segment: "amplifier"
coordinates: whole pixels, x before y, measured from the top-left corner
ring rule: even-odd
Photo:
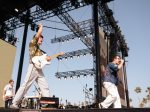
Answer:
[[[41,109],[54,108],[58,108],[59,106],[59,98],[55,97],[41,97],[39,102],[40,106]]]

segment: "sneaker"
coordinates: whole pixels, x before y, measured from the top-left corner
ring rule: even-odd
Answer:
[[[13,104],[9,106],[11,107],[9,108],[18,109],[19,107],[17,105]]]
[[[104,108],[101,104],[100,102],[99,105],[98,105],[100,109]]]

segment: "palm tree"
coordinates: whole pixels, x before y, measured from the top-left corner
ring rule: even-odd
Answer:
[[[142,91],[141,87],[136,87],[134,91],[138,94],[139,93],[141,93],[141,89]],[[140,98],[138,96],[139,103],[141,108],[141,106],[142,106],[140,102]]]
[[[132,99],[130,97],[129,101],[130,103],[130,107],[132,107]]]
[[[147,104],[149,100],[150,102],[150,87],[147,87],[146,93],[147,92],[148,93],[146,97],[147,101],[148,99]]]
[[[142,103],[141,101],[140,107],[143,108],[147,102],[147,98],[143,98]]]
[[[137,93],[141,93],[141,88],[140,87],[136,87],[134,91]]]
[[[147,95],[147,100],[150,100],[150,94]]]

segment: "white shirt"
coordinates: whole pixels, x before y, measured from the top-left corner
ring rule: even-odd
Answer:
[[[9,84],[8,84],[4,87],[5,95],[6,96],[14,96],[13,86],[12,86]]]

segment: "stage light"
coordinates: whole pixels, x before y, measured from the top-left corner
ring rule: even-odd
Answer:
[[[13,45],[15,45],[17,41],[17,38],[12,36],[9,36],[8,38],[8,42]]]
[[[83,56],[86,56],[86,54],[83,54]]]
[[[13,40],[13,37],[11,35],[8,39],[8,41],[10,44]]]
[[[78,0],[71,0],[71,5],[75,7],[76,8],[78,8],[80,6],[80,2],[79,4]]]
[[[70,76],[70,79],[73,79],[73,76]]]
[[[14,11],[18,13],[19,11],[17,8],[13,9],[16,10]]]
[[[93,76],[93,74],[90,75]]]
[[[77,78],[80,78],[80,75],[77,75]]]
[[[90,33],[90,37],[93,37],[93,35],[94,34]]]
[[[67,78],[67,76],[64,76],[65,81]]]
[[[66,41],[68,44],[69,40],[69,39],[67,39]]]
[[[87,77],[87,75],[85,74],[82,76]]]
[[[68,60],[67,56],[66,58],[65,56],[65,60]]]
[[[94,89],[90,88],[89,87],[89,91],[92,91]]]
[[[61,77],[56,77],[60,80],[61,80]]]
[[[73,56],[71,56],[70,59],[73,59]]]

